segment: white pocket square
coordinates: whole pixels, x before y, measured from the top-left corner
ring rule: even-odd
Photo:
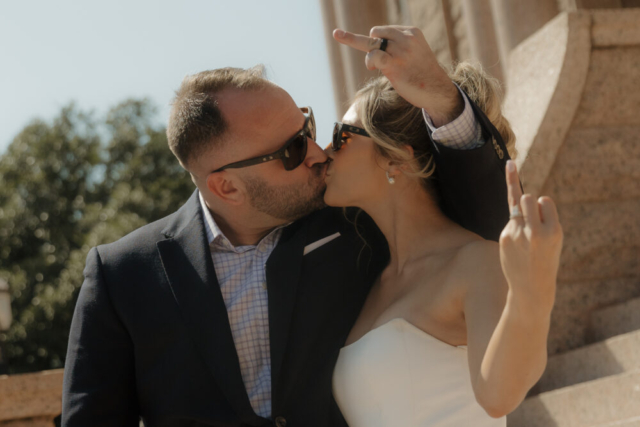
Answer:
[[[314,250],[331,241],[341,236],[340,232],[338,232],[334,234],[321,239],[317,241],[306,246],[305,246],[304,250],[303,255],[306,255]]]

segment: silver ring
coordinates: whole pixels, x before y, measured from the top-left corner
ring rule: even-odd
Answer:
[[[520,210],[519,205],[515,205],[511,208],[510,215],[509,219],[525,217],[524,216],[523,214]]]

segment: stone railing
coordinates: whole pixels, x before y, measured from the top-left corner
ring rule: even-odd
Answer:
[[[4,376],[0,376],[0,427],[54,427],[54,420],[61,412],[63,369],[27,374]]]

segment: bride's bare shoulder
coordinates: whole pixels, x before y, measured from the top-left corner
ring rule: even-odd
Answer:
[[[499,257],[499,243],[494,241],[478,238],[469,241],[458,249],[458,256],[462,261],[483,260],[489,257]]]
[[[469,283],[477,283],[486,280],[494,281],[502,277],[502,271],[500,261],[499,243],[493,241],[479,238],[470,241],[458,249],[454,261],[454,270],[457,279]]]

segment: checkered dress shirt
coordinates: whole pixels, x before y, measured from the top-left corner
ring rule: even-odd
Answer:
[[[468,99],[462,90],[456,85],[464,100],[465,106],[462,114],[457,118],[451,122],[438,128],[435,128],[431,119],[427,112],[423,109],[423,116],[427,125],[431,131],[432,138],[440,144],[452,148],[464,150],[478,148],[484,144],[482,137],[482,129],[480,124],[476,119]],[[434,144],[435,148],[439,151],[437,144]]]
[[[242,377],[252,407],[257,414],[268,419],[271,415],[271,375],[268,312],[268,301],[265,264],[279,240],[284,225],[273,230],[256,245],[233,246],[217,226],[201,194],[200,200],[205,217],[205,227],[216,275],[226,307],[232,334],[239,360]]]
[[[284,225],[273,230],[256,245],[233,246],[217,226],[201,194],[200,199],[205,218],[205,228],[216,274],[225,304],[238,357],[243,381],[252,407],[257,414],[266,418],[271,418],[271,376],[268,310],[268,297],[266,279],[266,262],[279,240]],[[465,108],[463,113],[451,123],[436,129],[427,113],[423,110],[425,121],[432,131],[433,138],[441,144],[460,149],[471,149],[483,144],[481,138],[481,129],[464,94]]]

